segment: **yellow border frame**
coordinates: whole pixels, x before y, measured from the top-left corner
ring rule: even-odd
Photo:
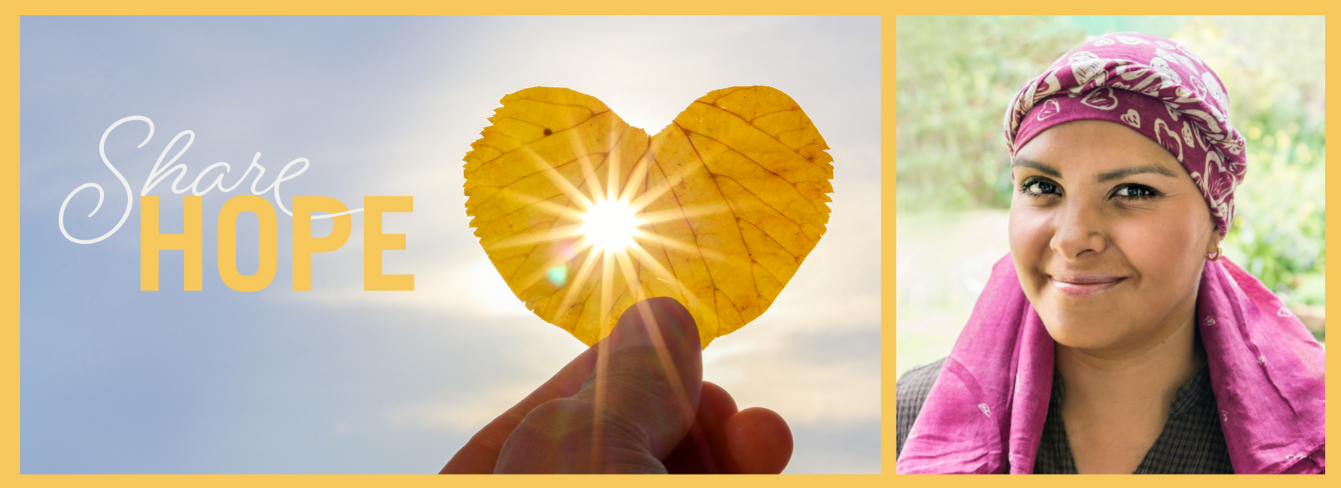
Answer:
[[[19,475],[20,438],[19,407],[20,272],[19,225],[19,117],[12,116],[4,125],[3,146],[11,157],[4,165],[9,179],[0,184],[9,210],[0,213],[0,228],[13,229],[0,240],[0,272],[3,276],[0,312],[5,328],[5,363],[0,386],[11,395],[3,410],[12,419],[0,432],[11,441],[5,445],[6,460],[3,478],[6,486],[39,486],[81,484],[154,486],[264,484],[342,486],[385,484],[420,486],[535,483],[626,483],[630,480],[612,477],[491,478],[472,476],[446,478],[408,475],[341,476],[335,475],[161,475]],[[218,9],[189,4],[155,1],[120,6],[81,1],[59,6],[5,6],[7,21],[4,25],[6,79],[11,95],[3,105],[4,112],[19,114],[19,16],[43,14],[200,14],[204,13],[255,14],[470,14],[503,13],[512,10],[543,14],[590,13],[646,13],[659,5],[591,1],[558,3],[527,1],[510,5],[508,9],[485,8],[478,4],[459,6],[426,5],[396,1],[375,4],[342,0],[317,5],[304,2],[247,2]],[[724,7],[720,0],[680,2],[671,7],[679,13],[700,12],[743,14],[760,12],[882,14],[882,159],[886,167],[882,173],[882,242],[895,242],[894,145],[896,139],[894,83],[895,77],[894,15],[899,14],[966,13],[976,6],[964,5],[938,12],[923,6],[841,1],[818,4],[784,1],[767,4],[751,3]],[[948,481],[917,476],[894,477],[894,360],[888,353],[882,357],[882,475],[860,475],[708,478],[694,479],[694,484],[765,483],[776,487],[807,486],[820,482],[851,484],[891,483],[917,485],[943,484]],[[992,481],[1009,487],[1076,483],[1072,479],[1016,477],[998,477]],[[1209,9],[1244,11],[1243,6],[1199,1],[1177,5],[1180,14]],[[1072,2],[1047,1],[1045,6],[1060,10],[1103,11],[1118,7],[1113,4],[1092,4],[1081,7]],[[895,292],[891,283],[882,283],[882,317],[894,317]],[[1294,6],[1284,10],[1278,2],[1265,6],[1298,14],[1325,14],[1337,7]],[[882,247],[882,276],[895,276],[895,248]],[[1260,479],[1240,476],[1196,481],[1238,486],[1261,483]],[[637,481],[652,487],[684,482],[683,477],[641,478]],[[1158,476],[1141,482],[1172,486],[1194,480]],[[1325,476],[1288,480],[1305,487],[1326,485]],[[882,335],[882,351],[896,351],[894,333]],[[1166,9],[1169,3],[1141,1],[1141,5],[1121,5],[1129,10],[1141,6]],[[1121,477],[1091,477],[1081,482],[1121,483]],[[1003,9],[1001,3],[976,2],[978,11]],[[981,478],[959,478],[948,483],[981,483]],[[1334,255],[1341,244],[1330,239],[1327,250]],[[1330,264],[1327,269],[1328,281],[1341,270]],[[1336,401],[1328,406],[1328,418],[1335,418]],[[1328,118],[1336,118],[1337,107],[1328,107]],[[1340,178],[1334,171],[1327,182]],[[1333,387],[1334,379],[1328,382],[1329,397]],[[1259,4],[1251,7],[1259,11],[1266,10]],[[1026,10],[1040,10],[1038,3]],[[1327,370],[1334,369],[1330,358]]]

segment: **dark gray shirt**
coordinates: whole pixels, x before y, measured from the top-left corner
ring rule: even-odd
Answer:
[[[1218,415],[1208,367],[1204,367],[1176,392],[1165,427],[1136,470],[1135,474],[1220,474],[1233,472]],[[1054,373],[1052,393],[1034,468],[1035,474],[1075,474],[1076,468],[1060,412],[1060,403],[1066,392],[1060,376]],[[896,408],[896,452],[901,452],[906,437],[944,363],[945,359],[911,370],[897,381]]]

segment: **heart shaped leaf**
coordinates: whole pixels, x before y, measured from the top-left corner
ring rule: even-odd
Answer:
[[[596,98],[563,88],[535,87],[508,94],[464,159],[466,210],[488,256],[517,297],[539,317],[566,330],[590,346],[608,334],[623,311],[640,299],[671,296],[686,306],[698,323],[702,345],[741,327],[765,312],[822,236],[829,218],[832,166],[824,140],[800,107],[788,95],[767,86],[718,89],[695,101],[667,127],[650,139],[642,129],[629,126]]]

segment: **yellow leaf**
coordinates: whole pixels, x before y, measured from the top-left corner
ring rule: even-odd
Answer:
[[[716,90],[697,100],[655,137],[628,125],[596,98],[563,88],[534,87],[508,95],[465,157],[466,210],[482,246],[513,292],[534,313],[590,345],[607,335],[624,309],[645,298],[669,295],[686,306],[697,322],[703,346],[753,320],[766,311],[823,234],[829,217],[832,166],[825,142],[808,117],[790,97],[774,88],[757,86]]]

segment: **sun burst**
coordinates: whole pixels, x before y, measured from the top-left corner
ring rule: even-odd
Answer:
[[[657,257],[672,253],[692,252],[704,259],[719,259],[711,250],[699,251],[695,242],[684,242],[658,234],[655,225],[674,220],[687,220],[725,210],[721,207],[703,208],[683,207],[652,209],[654,202],[671,191],[687,174],[699,169],[698,165],[689,165],[649,185],[650,157],[627,158],[616,146],[606,152],[579,150],[584,156],[572,161],[581,173],[575,182],[559,172],[559,166],[528,150],[540,172],[568,198],[566,205],[503,190],[503,196],[531,205],[556,219],[545,231],[519,233],[486,246],[493,249],[540,245],[552,252],[543,266],[522,280],[519,288],[525,290],[544,281],[562,296],[555,311],[576,321],[584,303],[594,299],[598,305],[596,337],[604,337],[618,312],[612,308],[625,300],[636,301],[664,294],[678,298],[688,306],[699,302]],[[659,292],[648,288],[647,278],[658,282]],[[617,134],[611,134],[611,140],[618,140]],[[547,242],[559,245],[543,246]]]
[[[619,253],[636,244],[633,238],[643,222],[634,208],[620,201],[602,201],[591,207],[582,217],[583,222],[578,231],[593,248],[600,252]]]

